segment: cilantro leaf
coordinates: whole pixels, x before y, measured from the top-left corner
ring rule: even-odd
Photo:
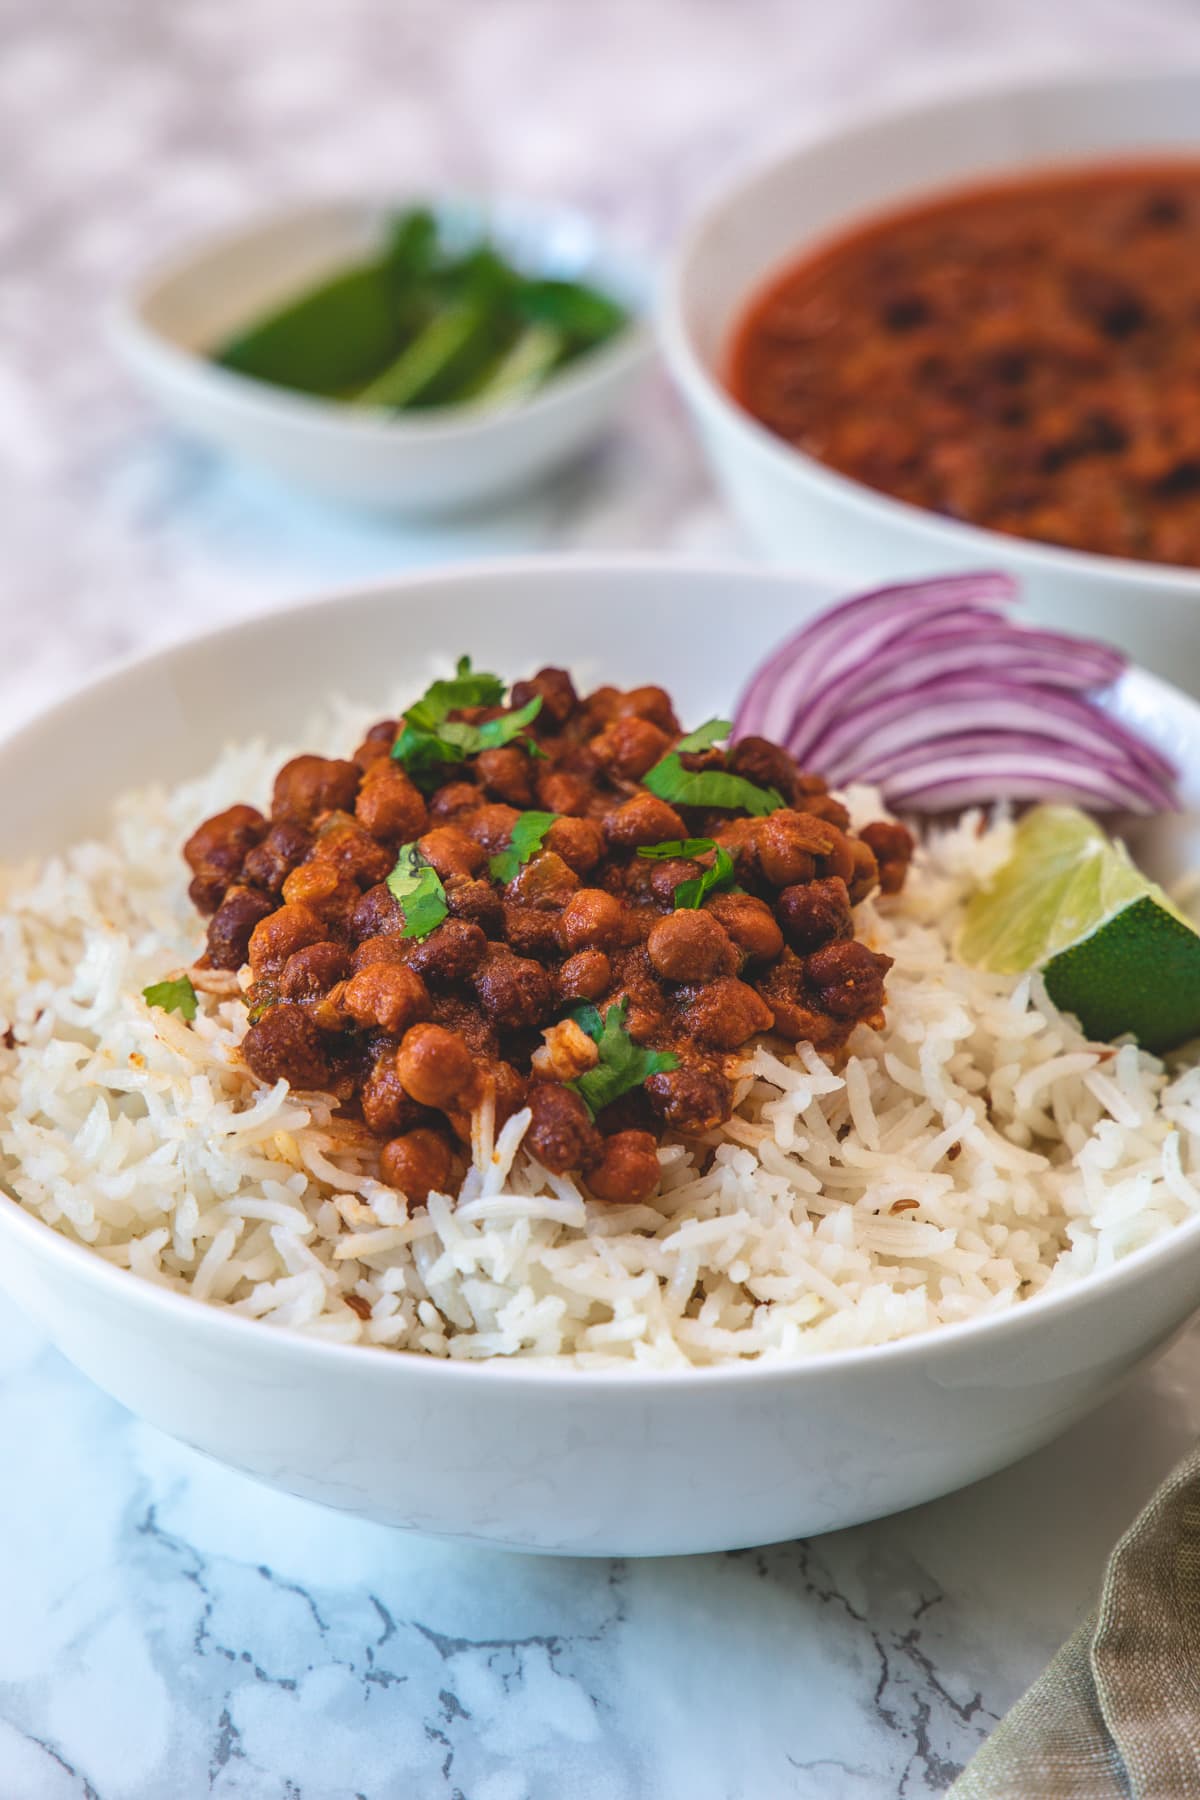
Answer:
[[[596,1006],[585,1004],[574,1009],[570,1016],[597,1044],[600,1059],[597,1065],[567,1085],[579,1093],[594,1116],[624,1093],[642,1085],[650,1075],[675,1069],[680,1059],[672,1052],[652,1051],[634,1043],[623,1025],[629,1001],[624,997],[620,1002],[610,1005],[602,1018]]]
[[[390,755],[402,764],[413,780],[427,791],[436,785],[445,772],[444,765],[461,763],[485,750],[517,740],[532,757],[545,755],[537,744],[520,736],[541,710],[544,701],[539,694],[524,706],[479,725],[447,718],[447,712],[463,705],[492,703],[460,697],[470,683],[475,696],[484,691],[482,684],[499,682],[497,677],[470,674],[436,684],[406,712],[404,725]]]
[[[390,757],[400,762],[417,786],[427,791],[439,783],[444,773],[445,765],[461,763],[466,760],[466,752],[459,746],[446,741],[435,730],[413,725],[410,714],[392,749]]]
[[[597,1007],[592,1002],[583,1002],[573,1009],[569,1016],[576,1023],[598,1044],[603,1033],[604,1022]]]
[[[195,1019],[197,1011],[197,998],[196,991],[189,977],[185,975],[177,979],[167,980],[145,987],[142,991],[143,998],[148,1005],[170,1012],[177,1012],[189,1024]]]
[[[690,771],[685,769],[677,751],[670,753],[650,769],[643,778],[643,785],[657,796],[676,805],[724,808],[744,811],[754,816],[764,816],[786,804],[783,797],[773,788],[763,788],[737,775],[718,770]]]
[[[470,658],[465,656],[458,659],[455,678],[435,681],[406,716],[421,728],[432,729],[445,720],[451,711],[469,707],[495,705],[503,699],[505,683],[495,674],[472,671]]]
[[[501,747],[518,737],[539,713],[543,704],[542,695],[536,695],[525,706],[477,726],[457,721],[447,721],[438,727],[438,736],[443,742],[460,747],[465,755],[475,755],[486,749]]]
[[[674,889],[673,902],[675,909],[699,909],[708,893],[731,888],[734,871],[734,859],[723,846],[716,846],[716,855],[713,865],[703,869],[700,876],[683,881]]]
[[[716,743],[726,739],[734,726],[731,720],[713,719],[707,721],[690,733],[681,738],[676,747],[677,752],[697,752],[711,747]]]
[[[697,909],[710,892],[732,889],[734,862],[729,852],[710,838],[697,837],[680,840],[668,840],[655,845],[638,847],[637,855],[660,860],[679,858],[692,859],[712,852],[716,852],[713,864],[703,869],[699,876],[683,881],[675,887],[673,896],[675,909]]]
[[[391,752],[418,785],[427,790],[436,785],[445,772],[444,765],[459,763],[494,742],[507,742],[505,736],[480,736],[487,728],[449,721],[450,712],[464,708],[497,704],[504,697],[505,685],[496,674],[472,671],[470,657],[459,658],[454,677],[433,682],[423,695],[406,710],[404,724]],[[505,720],[491,723],[506,723],[516,715],[507,715]]]
[[[514,825],[509,845],[489,859],[489,871],[496,881],[507,883],[515,879],[519,869],[539,851],[549,830],[559,817],[558,813],[532,810],[521,813]]]
[[[420,939],[429,935],[449,914],[444,887],[437,873],[422,855],[416,841],[401,847],[395,867],[385,883],[403,911],[405,922],[401,936]]]
[[[497,747],[508,743],[517,736],[541,713],[544,699],[540,694],[534,696],[525,706],[484,724],[479,728],[481,743],[484,748]]]
[[[681,858],[690,859],[714,850],[716,846],[714,839],[701,837],[679,840],[667,840],[654,845],[638,846],[636,854],[641,857],[660,860]]]

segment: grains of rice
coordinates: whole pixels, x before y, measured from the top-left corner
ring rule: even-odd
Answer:
[[[858,1029],[844,1067],[832,1069],[808,1047],[762,1043],[743,1061],[738,1117],[700,1143],[663,1145],[661,1195],[649,1206],[594,1204],[572,1179],[548,1174],[521,1148],[525,1112],[496,1132],[488,1111],[474,1120],[473,1164],[457,1201],[438,1195],[412,1214],[378,1179],[374,1149],[340,1128],[330,1097],[257,1084],[236,1061],[245,1008],[231,995],[202,993],[195,1025],[143,1003],[141,988],[192,962],[202,943],[187,897],[178,846],[197,821],[237,799],[264,798],[284,752],[256,744],[229,750],[203,781],[124,796],[108,838],[0,876],[0,1022],[13,1044],[0,1050],[0,1179],[45,1222],[140,1276],[265,1322],[331,1339],[457,1358],[526,1357],[586,1366],[671,1368],[752,1358],[789,1359],[885,1341],[997,1310],[1103,1269],[1200,1210],[1200,1068],[1090,1043],[1053,1007],[1037,977],[992,977],[956,964],[950,946],[971,888],[1007,856],[1012,827],[971,814],[921,847],[903,896],[860,907],[860,933],[894,957],[884,1030]],[[325,730],[331,754],[342,750],[360,721],[345,713]],[[877,797],[850,793],[856,816],[879,816]]]

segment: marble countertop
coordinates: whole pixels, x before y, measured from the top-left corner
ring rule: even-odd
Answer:
[[[687,1561],[608,1563],[531,1560],[407,1539],[257,1488],[142,1426],[83,1380],[7,1302],[0,1306],[0,1794],[7,1800],[231,1800],[766,1800],[937,1795],[1086,1609],[1112,1539],[1200,1428],[1200,1334],[1186,1335],[1160,1364],[1046,1452],[970,1490],[895,1519],[807,1543]],[[541,547],[737,550],[666,387],[652,380],[620,432],[583,466],[507,511],[428,529],[339,516],[288,497],[163,431],[116,369],[103,337],[103,301],[154,256],[253,207],[361,181],[518,188],[581,202],[658,248],[695,195],[758,144],[893,88],[1081,61],[1200,56],[1200,18],[1186,0],[1011,0],[1003,9],[979,0],[611,0],[584,10],[545,0],[182,0],[170,9],[146,0],[64,0],[36,9],[0,0],[0,567],[0,711],[8,724],[114,656],[309,590],[435,560]]]

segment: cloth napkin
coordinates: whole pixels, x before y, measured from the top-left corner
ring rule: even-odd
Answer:
[[[950,1789],[948,1800],[1200,1800],[1200,1452],[1198,1448],[1171,1474],[1109,1556],[1097,1608],[1004,1719]]]

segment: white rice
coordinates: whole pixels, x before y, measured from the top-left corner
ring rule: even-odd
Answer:
[[[521,1149],[524,1113],[494,1136],[490,1117],[475,1119],[474,1164],[457,1199],[437,1195],[415,1212],[374,1178],[374,1151],[339,1123],[329,1097],[258,1085],[232,1056],[245,1024],[241,1002],[204,996],[194,1025],[142,1003],[141,988],[192,962],[203,934],[187,900],[179,845],[197,821],[238,799],[263,799],[285,752],[252,745],[229,751],[204,781],[126,796],[108,838],[0,877],[0,1026],[14,1046],[0,1049],[0,1180],[47,1223],[142,1277],[275,1325],[331,1339],[460,1358],[526,1356],[592,1366],[671,1368],[753,1358],[794,1358],[890,1340],[996,1310],[1103,1269],[1200,1210],[1200,1070],[1089,1042],[1052,1007],[1037,977],[992,977],[958,966],[950,950],[962,906],[976,882],[1006,857],[1012,827],[970,815],[920,849],[903,896],[860,909],[860,933],[894,957],[884,1031],[858,1030],[846,1065],[835,1072],[808,1047],[760,1046],[743,1066],[738,1117],[704,1142],[662,1147],[662,1195],[648,1206],[593,1204],[572,1180],[548,1174]],[[350,741],[357,721],[344,714],[325,734],[334,754]],[[864,793],[849,796],[860,815],[878,815],[878,802]]]

